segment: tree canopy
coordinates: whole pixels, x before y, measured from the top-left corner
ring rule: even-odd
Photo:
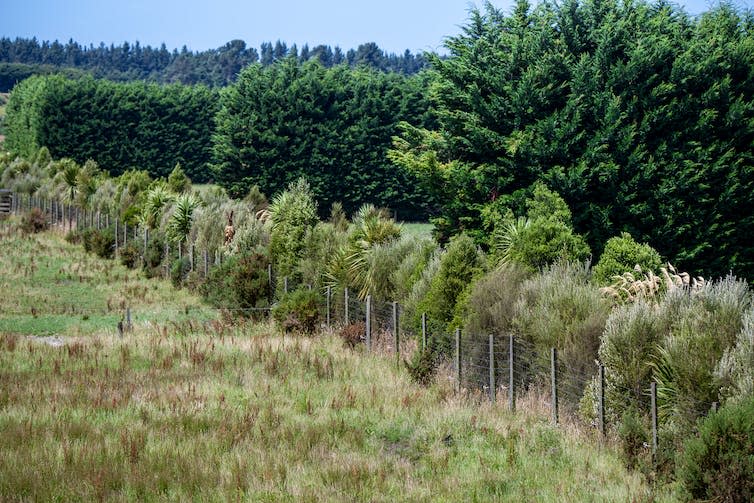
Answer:
[[[427,196],[417,185],[414,175],[389,163],[385,156],[397,123],[403,119],[428,126],[432,120],[425,92],[427,75],[409,76],[381,73],[364,67],[353,69],[343,65],[327,69],[315,60],[302,64],[292,57],[277,64],[267,67],[253,65],[242,71],[237,83],[223,91],[214,144],[216,180],[234,196],[241,197],[255,184],[266,194],[278,194],[290,183],[303,176],[307,179],[321,211],[327,212],[333,202],[340,201],[350,214],[366,203],[392,208],[407,218],[417,218],[426,214]]]
[[[447,39],[448,58],[431,57],[437,77],[433,89],[440,126],[433,131],[405,125],[390,154],[393,161],[416,172],[443,202],[435,223],[444,236],[467,230],[481,240],[489,215],[512,209],[518,215],[533,182],[539,180],[561,195],[573,212],[574,230],[585,235],[591,248],[599,255],[607,239],[624,231],[650,244],[675,264],[708,275],[739,274],[754,278],[754,254],[748,232],[754,220],[754,167],[751,150],[754,133],[754,43],[752,17],[723,4],[694,19],[666,2],[595,0],[567,0],[560,4],[542,3],[533,8],[526,0],[520,0],[509,15],[488,4],[484,10],[474,10],[461,34]]]

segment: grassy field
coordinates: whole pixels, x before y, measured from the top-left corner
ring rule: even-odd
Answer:
[[[75,336],[99,333],[115,333],[118,321],[124,316],[127,308],[131,310],[133,323],[178,321],[190,318],[212,319],[217,313],[202,306],[199,300],[183,291],[173,289],[168,282],[154,279],[148,280],[141,277],[138,272],[129,270],[115,261],[103,260],[85,253],[81,247],[69,244],[59,234],[49,233],[26,236],[15,234],[0,234],[0,332],[21,334]]]
[[[133,331],[119,339],[106,323],[85,327],[87,321],[74,314],[67,330],[51,329],[64,343],[56,347],[30,335],[45,331],[13,329],[19,317],[5,315],[7,309],[36,307],[39,327],[72,296],[97,311],[125,297],[139,310],[160,307],[164,313],[199,304],[185,292],[173,292],[159,281],[143,280],[117,266],[85,256],[53,234],[30,237],[0,236],[0,268],[11,273],[13,281],[4,280],[3,289],[15,288],[0,307],[0,501],[229,501],[663,501],[671,498],[654,493],[639,475],[626,471],[614,452],[591,437],[566,427],[556,428],[548,423],[546,412],[535,399],[519,402],[520,413],[513,415],[476,397],[458,397],[445,378],[429,388],[416,387],[389,357],[348,349],[331,333],[312,338],[283,336],[272,325],[184,319],[161,320],[159,315],[136,325]],[[32,283],[22,289],[12,284],[21,280]],[[130,297],[125,288],[140,289]]]

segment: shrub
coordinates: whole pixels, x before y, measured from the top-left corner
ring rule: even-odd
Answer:
[[[527,217],[514,218],[510,211],[503,217],[493,218],[494,228],[491,239],[491,246],[496,257],[502,262],[516,262],[535,271],[559,260],[578,262],[586,260],[590,254],[590,250],[584,238],[573,231],[570,210],[563,199],[556,193],[549,190],[541,181],[533,185],[533,195],[526,201]]]
[[[178,288],[182,286],[188,275],[191,269],[191,266],[189,258],[184,256],[179,259],[176,259],[172,264],[170,272],[171,281],[174,287]]]
[[[629,408],[623,415],[617,429],[618,436],[622,450],[629,468],[634,469],[645,464],[648,460],[646,459],[650,452],[648,448],[649,435],[640,415],[638,411],[634,408]]]
[[[352,323],[344,326],[338,331],[338,335],[343,341],[345,345],[352,349],[363,342],[366,332],[366,326],[365,322],[361,321],[360,322]]]
[[[640,411],[648,411],[648,401],[645,390],[652,377],[653,369],[651,362],[656,360],[657,348],[663,338],[660,310],[648,302],[639,301],[634,304],[617,307],[611,313],[606,322],[599,350],[599,359],[605,367],[606,390],[605,395],[607,414],[615,419],[619,418],[627,407],[631,406]]]
[[[513,327],[513,320],[515,309],[520,293],[520,286],[532,275],[526,268],[516,263],[504,264],[485,275],[477,281],[471,291],[468,302],[469,314],[464,321],[464,329],[467,334],[486,334],[505,335],[510,333]]]
[[[174,192],[178,194],[185,192],[191,188],[191,181],[182,168],[180,163],[176,163],[176,164],[168,177],[167,182],[168,187]]]
[[[721,395],[730,401],[739,401],[754,397],[754,306],[745,312],[742,330],[739,332],[735,346],[727,349],[717,366],[715,373],[716,378],[721,388]]]
[[[319,288],[327,284],[331,286],[336,286],[341,282],[335,281],[329,274],[333,258],[347,245],[347,234],[335,228],[332,223],[319,222],[311,229],[306,232],[303,258],[299,261],[297,269],[304,284],[310,284],[315,288]]]
[[[271,293],[268,275],[268,267],[269,261],[265,255],[257,253],[240,256],[235,262],[235,266],[231,270],[231,286],[238,308],[251,310],[268,307]]]
[[[423,272],[432,258],[437,249],[437,245],[432,239],[407,237],[402,241],[408,241],[413,243],[411,250],[404,256],[400,263],[390,275],[391,281],[395,288],[395,300],[403,304],[410,296],[414,286],[422,276]]]
[[[636,242],[630,234],[624,232],[618,237],[613,237],[609,239],[599,260],[593,269],[593,278],[596,283],[602,286],[610,285],[613,281],[613,277],[621,275],[626,272],[633,271],[637,265],[641,271],[659,273],[662,263],[659,253],[647,244]]]
[[[33,208],[29,211],[24,213],[22,217],[21,226],[22,231],[27,234],[30,234],[42,232],[49,228],[47,217],[40,208]]]
[[[161,273],[160,267],[164,258],[165,246],[165,236],[157,231],[150,236],[144,255],[143,269],[148,277],[159,277]]]
[[[66,241],[71,244],[82,244],[82,232],[74,229],[67,232],[65,236]]]
[[[420,301],[418,314],[426,311],[430,333],[437,341],[437,349],[442,354],[449,354],[450,348],[450,334],[454,327],[452,322],[455,316],[457,302],[464,291],[482,274],[484,265],[484,257],[469,236],[462,234],[451,239],[450,243],[440,259],[439,269],[431,281],[425,297]]]
[[[91,228],[85,229],[82,233],[82,239],[84,247],[87,252],[94,253],[100,257],[105,258],[113,258],[115,243],[114,228],[110,228],[102,229]]]
[[[707,284],[697,295],[690,296],[686,291],[679,289],[668,292],[661,305],[661,319],[665,335],[658,352],[658,356],[654,365],[654,376],[658,383],[658,401],[662,415],[678,425],[680,431],[694,424],[697,418],[711,407],[712,402],[719,400],[719,385],[715,378],[715,370],[727,349],[734,346],[738,335],[742,331],[744,314],[750,307],[751,299],[747,284],[732,277]]]
[[[570,397],[576,401],[582,397],[580,392],[596,370],[595,362],[602,332],[609,314],[610,306],[590,283],[588,265],[559,262],[547,268],[524,282],[521,287],[521,295],[516,304],[513,324],[523,343],[533,349],[535,358],[533,365],[534,373],[544,376],[549,374],[550,348],[555,347],[559,352],[559,362],[567,371],[561,379],[564,389],[568,389],[574,396],[568,397],[563,395],[565,405]]]
[[[287,332],[292,332],[310,334],[314,333],[318,325],[320,315],[319,313],[320,299],[318,293],[312,290],[304,289],[300,289],[292,292],[284,294],[272,311],[273,317],[282,327]]]
[[[717,412],[711,414],[701,422],[698,437],[686,440],[684,452],[678,466],[678,476],[688,497],[700,500],[734,502],[748,502],[754,500],[754,423],[751,419],[754,415],[754,398],[737,404],[727,404]]]
[[[464,338],[467,343],[466,357],[473,363],[465,373],[466,379],[470,382],[484,382],[487,376],[484,364],[476,365],[477,362],[484,362],[488,355],[488,338],[490,334],[497,336],[503,346],[502,350],[507,357],[507,342],[503,341],[502,337],[513,333],[513,319],[517,302],[521,292],[521,286],[532,274],[524,267],[514,262],[501,266],[486,274],[476,282],[470,291],[466,304],[467,314],[463,321]]]
[[[309,186],[305,179],[301,178],[296,182],[291,184],[288,189],[275,197],[269,209],[272,226],[270,248],[271,255],[274,259],[276,272],[281,277],[286,276],[295,281],[301,280],[296,275],[298,263],[304,255],[305,238],[308,231],[318,223],[317,206]]]
[[[130,269],[134,269],[139,263],[141,257],[141,253],[139,248],[135,242],[131,239],[125,246],[121,246],[118,251],[120,258],[122,264]]]
[[[404,360],[404,365],[413,381],[423,386],[427,386],[431,384],[434,378],[439,362],[437,352],[431,346],[424,349],[420,348],[415,351],[410,361]]]

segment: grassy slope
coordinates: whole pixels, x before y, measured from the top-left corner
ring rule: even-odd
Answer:
[[[132,500],[377,501],[609,501],[648,500],[652,493],[637,475],[626,472],[615,455],[589,439],[571,435],[548,424],[545,416],[529,413],[510,415],[503,410],[456,397],[446,379],[427,389],[415,387],[387,358],[346,350],[337,338],[325,335],[314,339],[283,337],[271,326],[234,326],[215,321],[205,324],[178,321],[137,325],[122,341],[108,332],[66,338],[65,347],[53,347],[0,329],[0,500]],[[50,235],[28,240],[13,238],[13,247],[0,237],[0,257],[18,267],[25,241],[42,243],[49,247],[37,260],[37,271],[71,268],[85,258]],[[91,288],[88,302],[102,302],[121,287],[122,278],[112,271],[108,279],[98,280],[111,288]],[[182,292],[179,302],[154,294],[165,310],[176,309],[193,300]],[[54,279],[33,292],[41,298],[54,298],[58,289]],[[89,258],[88,269],[107,268],[98,260]],[[45,259],[55,266],[42,268]],[[39,300],[40,306],[56,304]]]
[[[52,233],[24,237],[0,234],[0,331],[39,335],[84,335],[108,330],[114,333],[118,321],[124,314],[127,307],[131,309],[133,322],[163,321],[184,319],[188,316],[209,318],[213,312],[201,307],[199,300],[181,291],[177,291],[164,281],[142,279],[136,271],[131,271],[114,261],[106,261],[85,253],[80,246],[71,245]]]

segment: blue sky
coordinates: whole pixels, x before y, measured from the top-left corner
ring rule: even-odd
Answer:
[[[38,40],[59,40],[64,42],[71,38],[82,44],[139,42],[143,45],[159,46],[163,42],[171,49],[186,46],[193,51],[216,48],[233,39],[244,39],[250,47],[259,47],[261,42],[281,40],[289,44],[324,44],[348,49],[357,47],[360,43],[373,41],[389,52],[441,50],[444,37],[457,34],[466,21],[469,8],[473,5],[482,5],[484,1],[469,2],[461,0],[374,0],[367,2],[355,0],[234,1],[228,0],[116,0],[2,0],[0,7],[0,35],[12,38],[36,36]],[[685,0],[680,2],[692,15],[707,10],[711,3],[706,0]],[[512,0],[493,0],[494,5],[507,10],[514,4]],[[754,0],[734,0],[735,4],[747,8],[754,5]]]

